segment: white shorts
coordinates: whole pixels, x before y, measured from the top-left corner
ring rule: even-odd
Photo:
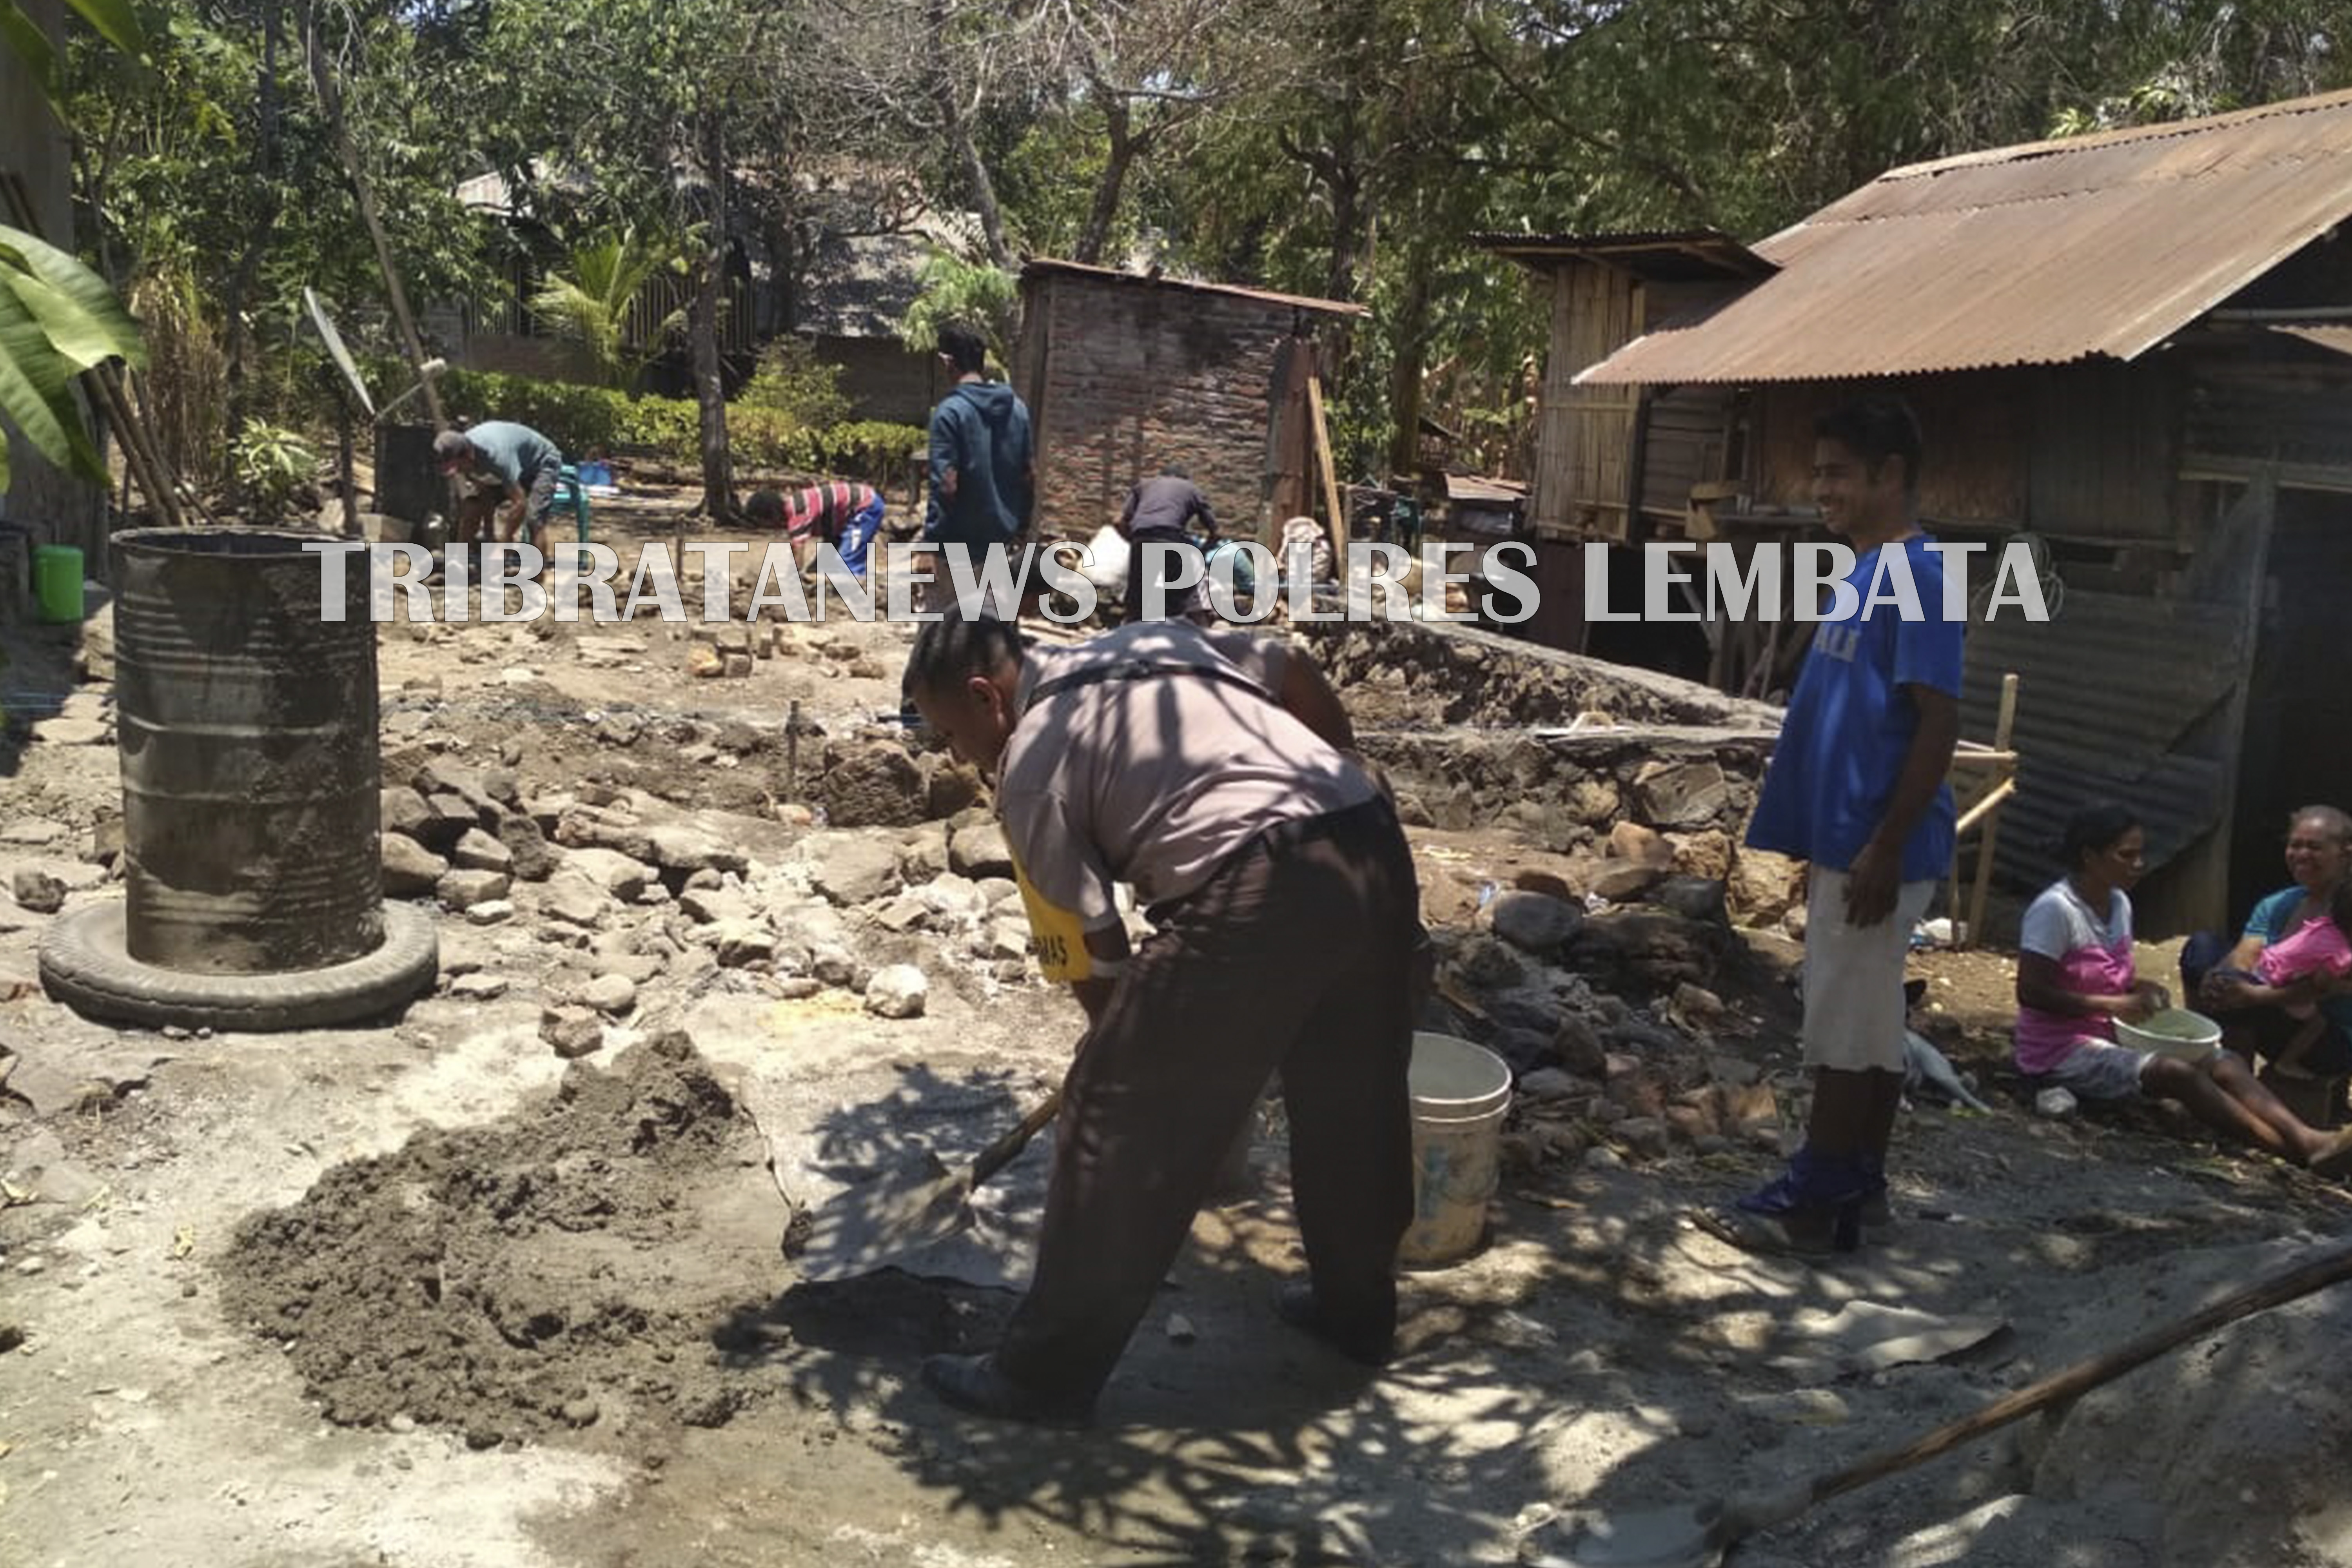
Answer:
[[[1900,1074],[1906,1071],[1904,971],[1911,931],[1927,908],[1937,884],[1931,879],[1901,884],[1893,913],[1866,929],[1850,924],[1844,910],[1848,874],[1814,866],[1810,872],[1805,942],[1802,1039],[1807,1065],[1849,1071],[1874,1069]]]
[[[2127,1099],[2139,1094],[2141,1076],[2153,1058],[2152,1054],[2103,1040],[2083,1038],[2043,1076],[2048,1083],[2063,1087],[2083,1100],[2111,1100]]]

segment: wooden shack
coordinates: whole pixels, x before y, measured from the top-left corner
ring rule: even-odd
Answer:
[[[1934,532],[1997,545],[2028,535],[2062,603],[2048,624],[2011,616],[1972,626],[1968,640],[1967,733],[1988,734],[2002,672],[2021,674],[2019,794],[2000,848],[2003,873],[2023,886],[2054,876],[2047,847],[2068,813],[2093,797],[2120,798],[2147,819],[2152,875],[2141,892],[2142,929],[2154,934],[2239,917],[2255,893],[2284,883],[2280,827],[2296,804],[2352,799],[2352,687],[2335,679],[2339,608],[2352,586],[2352,245],[2337,230],[2352,211],[2352,94],[2329,94],[2199,121],[2004,148],[1895,170],[1748,250],[1717,236],[1489,240],[1553,279],[1555,313],[1533,516],[1556,542],[1784,538],[1818,527],[1809,491],[1813,419],[1864,390],[1899,391],[1917,410],[1928,442],[1918,510]],[[1761,691],[1784,682],[1801,642],[1794,637],[1727,669],[1718,656],[1736,628],[1706,627],[1725,685]],[[1693,288],[1693,259],[1716,272],[1672,314],[1666,300]],[[1574,620],[1545,628],[1566,647],[1588,642]]]
[[[1265,537],[1267,524],[1296,514],[1323,514],[1308,379],[1328,374],[1328,336],[1367,310],[1352,304],[1050,260],[1032,260],[1022,273],[1023,324],[1012,380],[1029,405],[1037,431],[1040,524],[1048,532],[1084,537],[1116,518],[1133,483],[1171,465],[1183,468],[1202,489],[1230,534]]]

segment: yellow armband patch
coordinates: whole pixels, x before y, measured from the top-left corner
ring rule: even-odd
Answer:
[[[1028,918],[1043,976],[1052,982],[1072,984],[1094,977],[1094,962],[1085,942],[1085,927],[1078,913],[1052,903],[1033,885],[1015,857],[1013,866],[1014,877]]]

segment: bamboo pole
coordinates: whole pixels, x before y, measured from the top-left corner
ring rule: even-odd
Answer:
[[[1347,577],[1346,552],[1348,521],[1344,513],[1337,482],[1330,440],[1325,416],[1319,374],[1310,370],[1307,379],[1310,421],[1331,540],[1334,574],[1344,583]]]
[[[1994,863],[2000,826],[2000,804],[2015,786],[2013,772],[1980,805],[1990,803],[1992,808],[1979,846],[1975,875],[1965,932],[1955,932],[1956,937],[1965,936],[1959,946],[1973,945],[1979,938]],[[2013,671],[2004,674],[1993,745],[1998,752],[2010,750],[2019,689],[2019,675]]]
[[[431,419],[437,429],[447,429],[449,423],[436,386],[425,371],[426,357],[383,224],[342,113],[339,87],[318,34],[316,3],[304,7],[301,27],[306,55],[324,114],[352,188],[358,210],[373,246],[411,371],[422,384]]]

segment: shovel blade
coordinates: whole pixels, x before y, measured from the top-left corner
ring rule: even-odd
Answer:
[[[970,1168],[950,1171],[933,1155],[923,1163],[891,1173],[844,1193],[814,1212],[808,1232],[796,1249],[796,1270],[802,1281],[822,1283],[851,1279],[878,1271],[918,1249],[956,1235],[971,1225]]]

